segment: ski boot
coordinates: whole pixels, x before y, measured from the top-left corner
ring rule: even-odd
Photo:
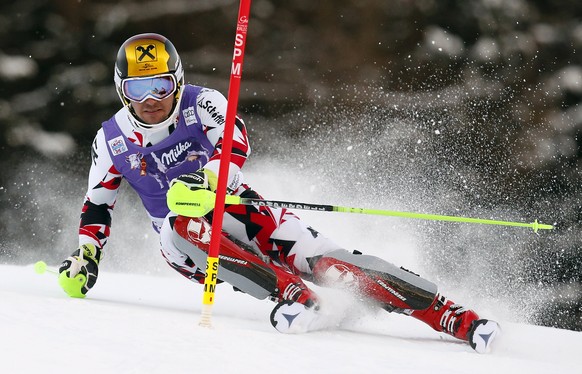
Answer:
[[[487,353],[490,349],[490,345],[494,339],[500,332],[499,325],[494,321],[480,318],[474,311],[457,304],[443,296],[438,295],[428,309],[412,311],[411,316],[424,322],[437,331],[446,333],[461,340],[467,341],[474,350],[479,353]]]
[[[275,291],[271,296],[271,300],[277,302],[287,301],[294,302],[304,305],[308,308],[313,308],[317,307],[318,301],[318,296],[311,290],[307,287],[299,276],[287,272],[280,269],[276,269],[277,279],[277,287]]]

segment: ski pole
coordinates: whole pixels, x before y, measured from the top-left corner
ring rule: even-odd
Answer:
[[[43,261],[39,261],[34,264],[34,271],[38,274],[50,273],[51,274],[57,275],[59,274],[57,270],[48,267],[46,263]]]
[[[297,202],[244,198],[228,194],[225,198],[225,204],[230,205],[238,205],[265,206],[275,208],[281,208],[328,212],[335,212],[352,213],[410,218],[429,220],[471,223],[497,225],[532,228],[536,234],[540,229],[549,230],[555,228],[551,225],[545,224],[541,224],[536,220],[531,223],[516,222],[442,215],[407,212],[387,210],[345,207],[341,206],[316,204]],[[214,193],[208,190],[201,189],[192,191],[187,187],[183,185],[177,185],[173,194],[169,195],[168,203],[171,210],[183,216],[198,217],[202,216],[214,209]]]
[[[410,218],[439,221],[461,222],[468,223],[484,224],[508,226],[532,228],[535,233],[542,229],[550,230],[553,229],[553,225],[540,224],[537,219],[531,223],[527,223],[497,220],[473,218],[454,216],[440,215],[375,209],[356,208],[333,205],[312,204],[308,203],[271,200],[255,199],[229,195],[226,198],[226,204],[239,205],[265,206],[269,207],[318,211],[352,213]]]

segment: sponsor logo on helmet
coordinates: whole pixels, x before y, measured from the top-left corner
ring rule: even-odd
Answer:
[[[128,151],[128,149],[122,136],[119,136],[115,138],[108,141],[108,143],[113,155],[118,155]]]
[[[157,61],[157,52],[155,44],[146,44],[144,45],[139,45],[135,47],[136,55],[136,61],[139,63],[145,63],[155,61]]]
[[[170,56],[164,45],[154,40],[142,40],[129,44],[126,48],[126,54],[128,66],[127,77],[142,76],[164,73],[168,72],[170,68],[168,64],[170,60]]]

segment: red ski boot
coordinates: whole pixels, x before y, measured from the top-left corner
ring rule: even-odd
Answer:
[[[306,286],[299,276],[287,272],[273,266],[276,270],[277,278],[277,288],[272,297],[272,301],[279,302],[284,300],[296,302],[304,305],[309,308],[314,307],[318,304],[318,298],[316,294]]]
[[[491,343],[500,330],[499,326],[496,322],[484,319],[479,319],[479,316],[473,311],[453,302],[445,297],[437,294],[434,301],[428,309],[413,311],[411,315],[415,318],[424,322],[437,331],[446,333],[456,338],[466,341],[479,353],[484,353],[489,351]]]

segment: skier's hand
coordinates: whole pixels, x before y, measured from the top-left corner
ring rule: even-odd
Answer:
[[[91,244],[83,244],[75,252],[62,263],[59,269],[59,283],[65,292],[71,297],[84,298],[86,294],[94,285],[97,279],[98,273],[98,264],[101,258],[101,249]]]
[[[217,175],[213,171],[206,169],[202,168],[197,171],[192,173],[184,174],[176,178],[171,181],[171,187],[176,183],[180,183],[185,185],[192,191],[200,189],[205,189],[210,191],[215,192],[217,187]]]
[[[201,217],[207,214],[214,209],[215,195],[217,184],[217,177],[215,173],[206,169],[201,169],[193,173],[184,174],[172,180],[167,195],[167,205],[171,211],[180,215],[190,217]]]

